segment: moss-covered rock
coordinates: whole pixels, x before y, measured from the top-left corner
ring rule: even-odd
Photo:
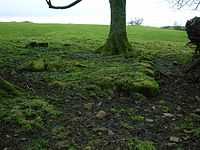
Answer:
[[[133,88],[133,90],[137,92],[142,93],[146,96],[155,96],[159,91],[159,86],[157,82],[153,79],[149,78],[150,79],[146,79],[134,82],[133,85],[134,90]]]
[[[49,85],[56,85],[60,87],[64,87],[67,88],[72,87],[72,89],[75,89],[80,92],[82,91],[84,94],[93,92],[94,93],[98,93],[92,95],[97,95],[102,92],[100,92],[96,89],[102,89],[100,90],[105,92],[110,90],[119,92],[132,93],[138,92],[146,96],[155,96],[159,91],[159,84],[155,81],[154,77],[155,75],[153,66],[151,62],[150,63],[146,62],[139,62],[130,64],[126,63],[117,62],[112,64],[113,65],[107,64],[104,66],[92,66],[95,68],[90,68],[89,64],[86,70],[84,67],[78,68],[75,66],[73,62],[73,61],[65,67],[71,68],[71,71],[62,76],[58,75],[54,76],[52,76],[52,78],[45,79],[51,84]],[[91,85],[93,85],[100,88],[88,89],[86,88]],[[58,81],[55,81],[55,77],[56,79]]]
[[[54,86],[62,88],[65,88],[66,84],[65,82],[59,81],[53,81],[49,83],[49,86]]]
[[[103,77],[100,79],[98,81],[103,88],[107,88],[118,89],[118,91],[128,91],[129,93],[134,92],[142,93],[143,95],[148,96],[155,96],[159,91],[159,85],[155,80],[153,77],[149,76],[143,72],[136,72],[134,73],[129,73],[112,77]]]
[[[28,130],[30,130],[38,128],[43,128],[45,125],[46,119],[44,118],[49,117],[51,118],[56,116],[59,115],[59,112],[55,110],[55,108],[43,99],[37,98],[32,98],[28,99],[28,97],[20,97],[12,100],[12,101],[8,99],[9,103],[10,106],[8,108],[6,105],[7,102],[2,105],[0,103],[0,111],[3,110],[4,110],[4,112],[0,112],[1,113],[3,114],[0,119],[3,120],[10,122],[13,122],[25,129]]]
[[[43,59],[36,59],[38,60],[33,60],[28,62],[28,63],[22,65],[18,68],[21,70],[33,72],[41,72],[47,70],[47,65],[45,60]]]

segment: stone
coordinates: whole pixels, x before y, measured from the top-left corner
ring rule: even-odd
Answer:
[[[180,143],[180,138],[178,137],[171,136],[169,140],[172,142],[178,143],[179,141]]]
[[[112,130],[108,130],[108,134],[109,136],[113,136],[115,134]]]
[[[107,132],[108,130],[108,129],[104,127],[100,127],[98,128],[94,128],[93,131],[96,132]]]
[[[152,119],[145,119],[145,121],[151,123],[155,121]]]
[[[93,103],[86,103],[88,104],[84,104],[84,108],[88,110],[92,110],[93,106]]]
[[[36,59],[38,60],[33,60],[24,64],[22,64],[19,68],[19,70],[27,71],[34,72],[40,72],[48,70],[47,69],[47,65],[44,59]]]
[[[178,65],[178,62],[177,61],[173,61],[173,65]]]
[[[195,111],[195,112],[200,113],[200,108],[197,108]]]
[[[188,130],[184,129],[183,132],[187,134],[190,134],[194,132],[192,130]]]
[[[151,107],[153,108],[151,109],[156,110],[156,107],[154,106]]]
[[[27,138],[22,138],[19,140],[23,141],[27,141]]]
[[[195,98],[199,103],[200,101],[200,97],[199,96],[195,96]]]
[[[96,115],[97,120],[98,119],[102,119],[106,117],[107,116],[106,112],[101,110],[102,111],[99,111]]]
[[[175,143],[167,143],[166,145],[169,147],[171,147],[177,144]]]
[[[183,108],[179,107],[181,106],[177,106],[176,110],[177,109],[179,111]]]
[[[83,149],[86,150],[92,150],[92,147],[91,146],[87,146]]]
[[[200,115],[200,108],[198,108],[194,110],[194,113],[198,115]]]
[[[183,137],[183,140],[189,140],[190,138],[190,136],[187,136]]]
[[[162,114],[166,117],[174,117],[174,115],[170,113],[164,113]]]
[[[10,135],[6,135],[6,138],[11,138],[11,136]]]

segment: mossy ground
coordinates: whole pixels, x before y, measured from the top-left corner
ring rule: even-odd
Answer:
[[[185,47],[186,40],[186,34],[183,32],[146,27],[129,27],[128,32],[131,45],[132,44],[134,51],[128,53],[126,57],[118,55],[116,56],[103,56],[94,52],[98,47],[102,46],[106,39],[107,26],[73,25],[59,25],[20,23],[0,23],[0,76],[14,86],[19,87],[20,94],[15,95],[5,96],[8,92],[0,84],[0,149],[8,148],[11,149],[32,149],[36,150],[45,149],[83,149],[87,150],[110,149],[150,150],[159,149],[186,149],[199,147],[199,138],[200,134],[199,129],[200,124],[199,115],[195,111],[198,107],[200,103],[199,98],[199,84],[194,84],[182,79],[177,76],[171,76],[167,78],[170,74],[176,75],[181,71],[177,69],[183,64],[191,60],[192,52],[189,48]],[[27,47],[26,45],[33,41],[48,43],[50,47]],[[96,118],[96,114],[100,111],[104,111],[107,114],[101,119]],[[170,141],[170,137],[178,137],[178,142]],[[167,77],[162,75],[160,72],[167,74]]]

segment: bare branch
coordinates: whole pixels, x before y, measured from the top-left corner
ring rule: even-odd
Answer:
[[[199,8],[200,4],[200,0],[171,0],[178,9],[180,9],[186,6],[191,7],[195,8],[193,9],[196,10]]]
[[[51,0],[46,0],[47,4],[48,4],[49,8],[56,9],[67,9],[72,7],[81,2],[83,0],[76,0],[70,4],[65,6],[56,6],[52,5]]]

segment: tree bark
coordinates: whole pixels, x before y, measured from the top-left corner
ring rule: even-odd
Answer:
[[[109,0],[110,4],[111,12],[111,22],[109,35],[107,40],[104,46],[101,47],[97,50],[103,53],[114,54],[119,54],[123,53],[126,54],[130,49],[131,51],[131,46],[128,41],[126,27],[126,0]]]

